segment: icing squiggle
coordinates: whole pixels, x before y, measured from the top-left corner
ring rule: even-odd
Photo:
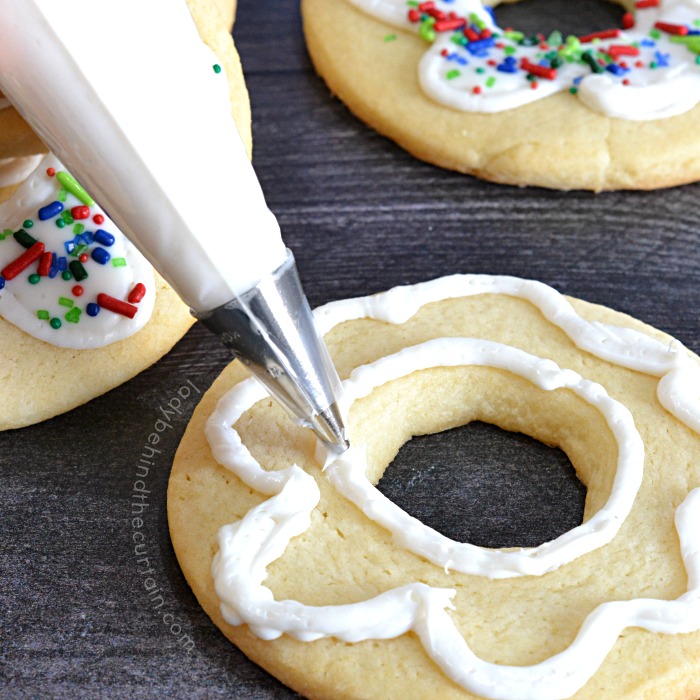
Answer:
[[[292,600],[277,601],[263,583],[268,565],[283,554],[291,539],[309,528],[311,512],[321,497],[314,478],[295,465],[281,471],[266,471],[251,455],[232,426],[248,408],[268,395],[253,379],[235,386],[220,400],[205,430],[215,459],[253,488],[270,496],[238,522],[222,527],[212,571],[223,615],[230,624],[247,624],[256,635],[269,640],[284,634],[305,641],[331,636],[347,642],[394,637],[411,630],[416,633],[430,658],[456,683],[484,697],[499,700],[557,700],[571,696],[594,674],[624,628],[632,626],[667,635],[700,630],[700,551],[696,543],[700,524],[700,489],[693,489],[676,511],[675,521],[688,578],[687,592],[675,600],[637,599],[602,603],[588,615],[573,642],[565,650],[534,666],[513,667],[482,661],[472,652],[447,612],[455,591],[414,582],[359,603],[334,606],[308,606]],[[524,299],[535,305],[551,323],[562,329],[578,347],[610,362],[661,378],[658,391],[680,420],[698,431],[698,367],[681,346],[668,346],[637,331],[587,321],[578,316],[566,299],[544,284],[507,277],[457,275],[410,287],[395,288],[384,294],[330,304],[317,310],[317,320],[325,331],[348,319],[368,317],[394,323],[406,322],[422,305],[444,299],[492,292]],[[442,338],[406,350],[355,370],[345,384],[344,406],[371,390],[371,386],[416,369],[439,364],[481,364],[507,369],[547,389],[568,385],[603,413],[621,447],[639,460],[642,447],[630,416],[598,386],[551,362],[501,344],[476,339]],[[386,525],[399,509],[379,498],[366,503],[357,446],[355,452],[330,461],[326,471],[332,483],[358,489],[358,497],[350,495],[372,519]],[[544,573],[604,543],[605,537],[584,546],[574,530],[544,546]],[[618,472],[609,502],[602,508],[604,527],[617,530],[631,503],[618,507],[625,498],[624,480],[635,471],[618,463]],[[527,568],[498,569],[509,552],[497,552],[493,561],[475,546],[467,571],[485,576],[531,574]],[[443,564],[411,536],[399,542],[404,548]],[[417,533],[425,540],[427,527]]]
[[[411,8],[404,0],[346,0],[368,14],[399,28],[413,30],[432,43],[419,64],[419,79],[424,92],[436,101],[459,110],[491,113],[519,107],[569,88],[591,109],[610,116],[631,120],[648,120],[674,116],[688,111],[700,101],[700,3],[696,0],[660,0],[657,6],[638,8],[627,30],[610,30],[601,37],[562,37],[558,32],[546,37],[526,37],[520,32],[500,29],[479,0],[435,1]]]

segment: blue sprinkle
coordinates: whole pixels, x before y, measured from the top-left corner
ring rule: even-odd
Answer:
[[[646,38],[641,40],[640,45],[646,47],[654,47],[656,46],[656,42]]]
[[[688,33],[686,34],[689,36],[695,36],[700,35],[700,29],[689,29]]]
[[[67,258],[62,256],[58,257],[57,262],[58,268],[60,272],[66,271],[68,269]]]
[[[92,258],[101,265],[105,265],[111,258],[110,253],[103,248],[97,247],[92,252]]]
[[[44,221],[52,218],[56,216],[62,212],[64,208],[63,204],[59,201],[55,201],[43,207],[38,210],[38,216],[40,220]]]
[[[497,71],[505,73],[518,73],[518,66],[513,63],[505,63],[505,62],[498,65],[496,69]]]
[[[67,254],[71,254],[75,249],[77,244],[73,241],[66,241],[64,244],[65,249]]]
[[[98,315],[101,307],[97,304],[92,302],[87,304],[86,311],[89,316],[94,317]]]
[[[657,50],[654,55],[656,59],[658,67],[668,67],[669,65],[670,54],[668,53],[664,54]]]
[[[83,243],[87,245],[91,245],[94,239],[94,236],[92,232],[88,231],[85,232],[79,235],[82,242]]]
[[[5,285],[5,278],[1,276],[0,277],[0,290],[4,289]]]
[[[612,73],[617,76],[621,76],[629,72],[629,69],[626,69],[621,66],[617,64],[611,63],[606,66],[606,70]]]
[[[495,13],[492,7],[484,7],[483,9],[486,11],[491,18],[495,25],[497,23]]]
[[[48,277],[52,279],[55,278],[59,271],[58,261],[57,258],[56,253],[52,253],[52,262],[48,273]]]
[[[506,56],[504,60],[504,63],[511,65],[516,65],[517,63],[517,59],[513,56]]]
[[[476,52],[483,52],[487,49],[493,47],[495,44],[495,40],[493,37],[489,37],[468,43],[466,47],[469,52],[475,55],[480,55]],[[487,51],[486,53],[481,55],[487,55]]]
[[[98,229],[94,235],[94,241],[104,246],[109,247],[113,245],[115,241],[115,237],[110,233],[102,229]]]
[[[584,76],[579,76],[575,78],[574,77],[573,84],[575,85],[579,85],[583,79]]]

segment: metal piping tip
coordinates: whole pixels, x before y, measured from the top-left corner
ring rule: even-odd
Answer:
[[[323,341],[317,331],[311,310],[302,289],[292,254],[288,250],[288,257],[284,264],[252,289],[210,312],[195,314],[207,327],[219,336],[224,343],[266,387],[270,393],[299,423],[314,430],[321,441],[331,450],[337,453],[345,451],[349,446],[343,421],[337,402],[340,390],[340,381]]]
[[[349,447],[349,442],[347,438],[346,431],[337,403],[311,417],[309,421],[311,427],[319,438],[329,449],[338,454],[346,451]]]

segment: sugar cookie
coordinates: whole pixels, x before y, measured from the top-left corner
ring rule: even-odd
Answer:
[[[566,189],[649,189],[700,180],[700,7],[695,0],[663,0],[622,4],[629,9],[624,21],[625,27],[579,37],[564,37],[559,33],[529,37],[515,30],[502,30],[479,0],[440,1],[408,4],[402,0],[302,0],[304,28],[310,54],[317,69],[331,88],[361,119],[420,158],[435,164],[498,182]]]
[[[288,685],[311,698],[452,698],[640,700],[647,697],[683,700],[700,696],[700,562],[697,538],[700,526],[700,366],[698,358],[664,334],[618,312],[564,297],[544,284],[515,278],[465,274],[324,307],[315,312],[344,383],[343,405],[348,417],[351,451],[324,463],[311,432],[294,426],[235,362],[225,370],[198,406],[175,458],[167,497],[172,542],[186,577],[203,607],[230,640]],[[450,540],[398,509],[373,487],[402,444],[414,435],[440,431],[478,419],[562,447],[588,489],[583,524],[531,550],[490,550]]]

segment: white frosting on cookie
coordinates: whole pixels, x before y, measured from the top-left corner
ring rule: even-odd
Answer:
[[[44,245],[45,253],[54,253],[51,274],[39,275],[39,259],[11,279],[2,279],[0,293],[0,316],[34,337],[60,347],[83,349],[100,347],[130,336],[142,328],[151,317],[156,297],[153,271],[150,265],[122,234],[99,206],[93,203],[89,208],[89,217],[82,219],[64,219],[63,214],[86,204],[73,194],[63,190],[56,176],[49,177],[45,170],[52,168],[58,173],[66,171],[56,157],[50,154],[44,158],[34,172],[6,202],[0,204],[0,271],[28,250],[14,238],[13,233],[21,229]],[[90,315],[98,301],[98,294],[105,294],[120,301],[126,301],[134,286],[140,283],[144,285],[145,291],[142,300],[132,305],[137,309],[133,319],[102,307],[94,317]],[[79,280],[73,275],[64,280],[61,267],[70,272],[70,263],[79,263],[80,251],[88,257],[81,265],[88,276]],[[62,211],[44,220],[40,220],[39,211],[42,207],[60,201]],[[114,239],[110,245],[92,239],[101,229]],[[98,248],[101,252],[103,264],[92,256]],[[99,224],[94,221],[94,216],[105,217]],[[76,286],[80,288],[79,295],[74,294]],[[59,221],[65,224],[61,227],[56,226]],[[31,228],[24,224],[31,220]]]
[[[38,155],[0,159],[0,187],[7,187],[21,182],[29,176],[37,167],[44,157],[43,153]]]
[[[295,465],[280,471],[266,471],[251,455],[232,426],[246,410],[268,395],[253,379],[234,386],[220,401],[205,430],[214,458],[254,489],[270,497],[239,521],[221,528],[212,571],[224,618],[231,624],[247,624],[256,635],[269,640],[284,634],[305,641],[331,636],[347,642],[393,637],[413,630],[434,662],[456,683],[484,697],[505,700],[556,700],[571,696],[594,674],[622,631],[631,625],[666,635],[700,630],[700,489],[692,490],[677,510],[675,521],[688,578],[687,592],[675,600],[638,599],[606,602],[590,613],[569,648],[534,666],[513,667],[486,662],[475,656],[447,613],[454,591],[414,582],[359,603],[334,606],[307,606],[293,600],[277,601],[263,583],[268,565],[283,554],[291,538],[306,531],[320,494],[314,478]],[[502,552],[456,544],[422,525],[376,493],[366,480],[361,446],[355,445],[348,454],[329,458],[325,472],[330,481],[376,521],[392,530],[399,545],[437,563],[486,576],[541,575],[611,540],[632,505],[641,475],[643,448],[629,413],[599,386],[552,362],[502,344],[477,339],[441,338],[408,349],[355,370],[344,384],[343,407],[382,383],[412,371],[438,365],[476,364],[497,367],[522,376],[548,391],[566,385],[603,414],[619,446],[618,470],[608,503],[585,524],[540,547],[516,552]],[[518,297],[535,305],[549,322],[562,329],[579,348],[612,363],[660,378],[658,394],[667,410],[698,432],[700,369],[681,345],[666,345],[638,331],[587,321],[579,317],[565,298],[544,284],[507,277],[457,275],[410,287],[400,287],[380,295],[333,303],[316,310],[316,318],[325,331],[346,320],[370,317],[394,324],[406,321],[424,304],[443,299],[489,293]]]
[[[700,101],[700,2],[696,0],[661,0],[657,6],[636,9],[633,26],[613,36],[582,42],[575,37],[561,38],[550,45],[545,38],[531,46],[522,45],[519,34],[500,29],[479,0],[435,1],[429,10],[421,11],[408,5],[404,0],[346,0],[367,13],[396,27],[415,30],[431,43],[419,65],[420,84],[427,95],[441,103],[459,110],[492,113],[519,107],[572,87],[587,107],[609,116],[632,120],[647,120],[669,117],[688,111]],[[452,29],[439,30],[440,21],[430,16],[431,12],[451,13],[468,21],[465,25]],[[535,66],[531,71],[522,67],[523,58]],[[464,34],[466,27],[474,32],[469,40]],[[527,75],[534,72],[534,80],[528,81]],[[408,20],[409,11],[416,21]],[[655,29],[658,22],[664,29]]]

